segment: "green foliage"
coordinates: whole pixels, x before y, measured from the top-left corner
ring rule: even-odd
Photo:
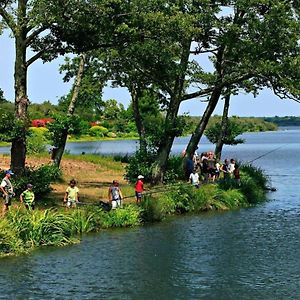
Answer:
[[[224,190],[237,189],[241,191],[247,200],[248,203],[253,204],[263,201],[266,197],[265,192],[269,182],[268,178],[261,169],[249,164],[244,165],[242,163],[240,166],[241,181],[239,185],[234,179],[219,182],[219,186]]]
[[[92,126],[89,130],[89,135],[97,137],[103,137],[107,135],[109,131],[108,129],[102,126]]]
[[[38,168],[26,167],[24,173],[16,178],[12,178],[13,183],[15,192],[18,195],[22,193],[26,188],[27,184],[30,183],[34,185],[33,190],[35,194],[39,197],[51,191],[50,184],[60,179],[61,175],[61,171],[57,167],[53,165],[44,165]]]
[[[206,184],[197,189],[190,184],[182,183],[160,186],[145,194],[140,205],[126,205],[122,208],[106,212],[95,206],[88,206],[81,208],[67,210],[56,210],[52,209],[28,211],[23,208],[12,208],[0,221],[0,255],[25,253],[34,248],[45,245],[65,245],[78,241],[75,237],[82,233],[98,231],[102,228],[138,226],[145,222],[155,222],[164,220],[167,216],[175,213],[200,212],[210,210],[227,210],[247,206],[262,200],[265,194],[263,188],[267,182],[262,171],[254,167],[248,165],[241,167],[241,185],[237,185],[234,180],[231,187],[220,184]]]
[[[274,117],[265,117],[264,119],[265,121],[274,123],[279,126],[300,126],[300,117],[298,116],[286,116],[282,117],[276,116]]]
[[[166,194],[162,194],[159,198],[154,198],[150,195],[148,195],[144,196],[140,206],[142,210],[142,220],[145,222],[155,222],[162,221],[166,216],[175,212],[175,203],[173,199],[170,195]]]
[[[87,122],[82,120],[77,116],[57,115],[53,115],[54,122],[47,123],[47,127],[49,131],[47,135],[47,137],[51,142],[53,146],[60,147],[64,141],[65,141],[63,137],[65,132],[67,134],[78,135],[82,134],[86,132],[89,126]]]
[[[37,119],[49,118],[55,114],[59,113],[59,106],[51,103],[50,101],[45,101],[42,103],[31,103],[31,104],[28,108],[28,113],[30,120]]]
[[[244,142],[244,140],[242,139],[237,139],[236,137],[244,132],[243,127],[234,119],[230,119],[230,117],[227,121],[226,132],[222,139],[223,143],[226,145],[236,145]],[[218,142],[220,134],[221,134],[222,128],[221,122],[216,122],[215,124],[210,126],[206,129],[205,134],[208,139],[211,143],[215,144]]]
[[[126,205],[125,207],[121,209],[111,210],[111,211],[107,213],[102,215],[101,225],[103,228],[118,227],[127,227],[136,226],[141,224],[141,217],[140,219],[141,210],[140,208],[134,205]]]
[[[243,175],[247,175],[254,180],[257,186],[262,189],[266,189],[268,185],[269,179],[262,169],[258,167],[256,167],[251,164],[242,164],[240,168],[241,171]]]
[[[221,202],[223,206],[224,206],[228,209],[240,207],[245,206],[247,205],[247,201],[246,196],[237,189],[230,189],[228,190],[220,190],[217,194],[215,199],[220,203]]]
[[[36,128],[32,126],[29,130],[28,136],[26,140],[26,146],[28,155],[29,154],[37,154],[41,153],[46,152],[46,145],[48,141],[47,140],[46,136],[48,132],[47,128],[41,127]]]
[[[145,181],[150,181],[152,174],[151,175],[152,169],[152,164],[154,160],[155,155],[153,152],[149,152],[143,151],[137,150],[134,155],[129,158],[129,162],[125,167],[125,177],[131,182],[135,182],[138,175],[142,174],[145,178]]]
[[[6,113],[0,114],[0,141],[10,142],[14,139],[19,138],[17,137],[23,136],[24,132],[24,125],[26,130],[27,127],[28,129],[28,123],[29,122],[18,119],[15,118],[13,113],[8,112],[4,112]]]

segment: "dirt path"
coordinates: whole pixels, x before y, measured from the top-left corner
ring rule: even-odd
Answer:
[[[62,182],[52,184],[51,186],[53,190],[47,197],[55,202],[62,201],[66,189],[70,180],[74,178],[78,182],[78,186],[80,190],[81,201],[85,202],[89,202],[93,201],[98,202],[100,199],[106,201],[108,197],[108,188],[113,180],[119,180],[124,196],[130,196],[134,194],[133,187],[128,184],[123,178],[124,172],[124,167],[121,163],[115,162],[111,168],[107,165],[103,165],[81,160],[76,160],[67,158],[63,158],[61,168],[63,174],[62,178]],[[26,166],[35,167],[50,163],[49,159],[44,157],[27,157]],[[0,155],[0,167],[4,170],[9,168],[10,160],[10,156]],[[129,198],[127,201],[134,200]]]

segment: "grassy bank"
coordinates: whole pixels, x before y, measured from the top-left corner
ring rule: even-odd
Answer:
[[[79,242],[81,233],[96,232],[107,228],[137,226],[147,223],[162,221],[171,215],[190,213],[198,213],[211,210],[227,210],[250,206],[264,200],[267,180],[262,171],[247,165],[241,167],[241,184],[237,185],[235,181],[221,181],[217,184],[206,184],[197,189],[186,183],[179,183],[149,188],[145,194],[142,202],[139,206],[134,203],[133,192],[133,187],[121,180],[125,167],[111,158],[106,158],[90,155],[92,156],[67,156],[64,160],[62,181],[53,185],[52,197],[59,197],[53,207],[47,209],[41,204],[45,201],[38,199],[39,207],[36,211],[27,211],[18,205],[14,204],[10,211],[0,219],[0,256],[13,255],[25,253],[42,246],[61,246]],[[81,174],[79,186],[80,190],[95,188],[95,197],[86,205],[80,206],[76,209],[67,210],[59,205],[70,174],[74,175],[74,170]],[[121,186],[125,197],[124,208],[108,212],[103,211],[98,205],[100,190],[107,195],[107,188],[111,181],[107,182],[108,175],[121,181]],[[43,157],[36,157],[32,160],[43,162]],[[94,182],[96,186],[92,187],[94,177],[98,179]],[[83,202],[90,198],[83,198]]]

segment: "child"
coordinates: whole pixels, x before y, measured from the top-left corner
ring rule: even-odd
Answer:
[[[112,207],[112,209],[116,209],[118,207],[122,207],[122,198],[123,198],[121,190],[119,186],[119,185],[118,181],[114,180],[112,186],[109,187],[108,194],[109,202],[111,203]]]
[[[195,169],[194,169],[192,173],[190,175],[189,179],[192,185],[196,187],[197,188],[199,188],[199,176]]]
[[[30,210],[34,210],[35,206],[35,201],[34,203],[35,197],[35,196],[32,190],[33,187],[32,184],[27,184],[27,189],[21,193],[20,198],[20,202],[25,204],[26,209]]]
[[[138,203],[140,203],[142,198],[142,193],[144,190],[143,182],[144,176],[142,175],[140,175],[136,178],[138,179],[135,185],[135,189],[136,201]]]
[[[66,190],[64,198],[64,204],[65,202],[68,208],[72,207],[76,207],[76,203],[80,202],[79,201],[79,190],[77,186],[76,185],[76,181],[73,179],[72,179],[69,184],[69,186]]]
[[[234,178],[238,186],[239,184],[239,187],[241,183],[240,176],[240,172],[239,167],[236,163],[235,165],[235,168],[233,172]]]

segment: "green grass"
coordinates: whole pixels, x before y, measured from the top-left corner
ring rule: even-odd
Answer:
[[[227,185],[221,184],[210,184],[202,185],[198,190],[188,183],[179,183],[171,185],[158,187],[151,192],[146,192],[140,205],[132,204],[126,205],[121,209],[105,212],[97,206],[90,206],[74,209],[51,209],[28,211],[23,208],[12,208],[0,221],[0,256],[14,254],[26,253],[38,247],[45,246],[61,246],[78,242],[81,234],[97,231],[108,228],[139,226],[145,223],[162,221],[170,215],[188,213],[197,213],[209,210],[226,210],[249,206],[265,199],[265,191],[264,187],[267,181],[263,179],[263,173],[259,170],[248,170],[252,167],[247,166],[243,173],[240,187],[231,182]],[[102,161],[103,157],[91,157],[90,159]]]

